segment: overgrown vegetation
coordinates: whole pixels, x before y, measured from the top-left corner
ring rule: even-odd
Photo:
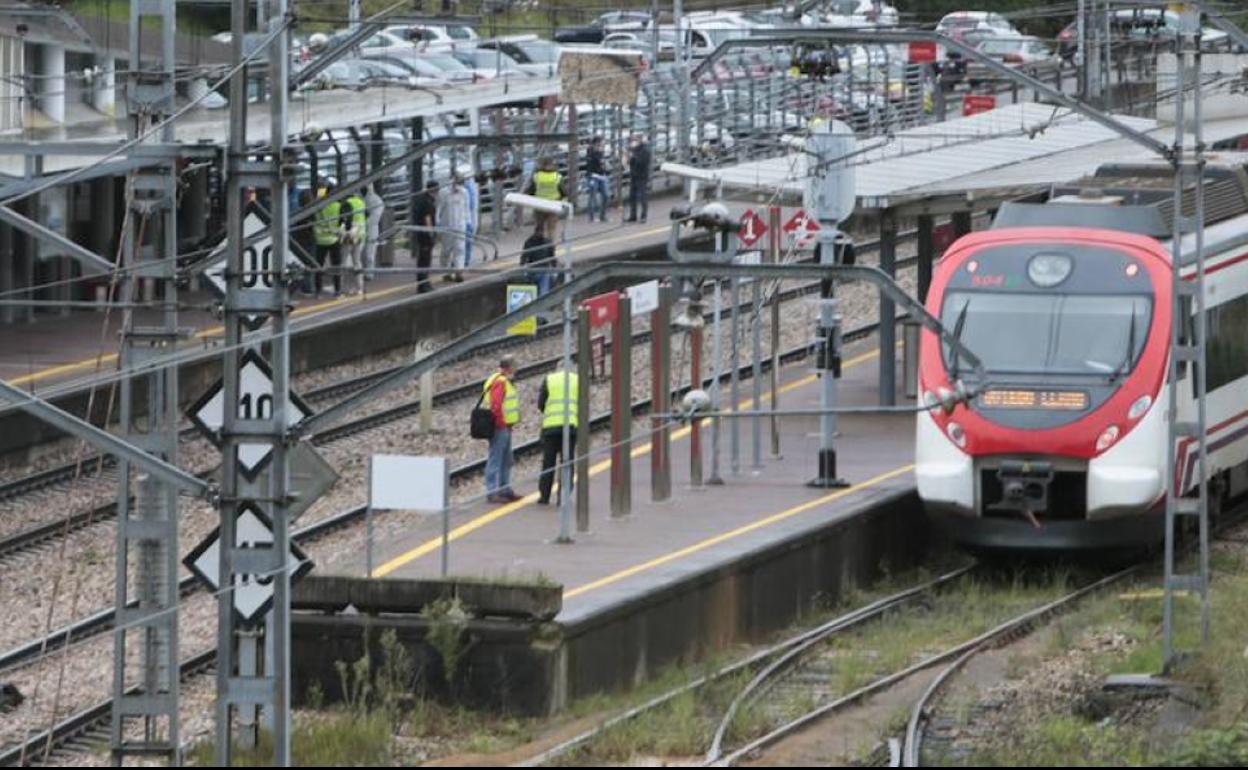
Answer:
[[[448,688],[454,690],[460,662],[467,649],[463,640],[469,617],[467,609],[458,598],[444,598],[431,603],[422,608],[420,615],[430,624],[424,640],[438,653],[441,663],[443,676]]]
[[[1181,597],[1176,603],[1177,649],[1195,651],[1168,675],[1188,685],[1199,701],[1199,708],[1182,708],[1177,716],[1162,697],[1142,704],[1123,695],[1109,708],[1086,709],[1079,698],[1053,700],[1058,704],[1033,718],[1020,719],[958,761],[976,765],[1047,766],[1083,765],[1208,766],[1248,766],[1248,667],[1245,663],[1248,615],[1248,563],[1241,545],[1217,545],[1210,563],[1213,570],[1211,639],[1203,649],[1199,644],[1198,602],[1195,598]],[[1088,679],[1098,693],[1100,680],[1110,673],[1159,673],[1162,663],[1160,577],[1154,574],[1140,579],[1136,584],[1093,599],[1055,623],[1042,659],[1052,660],[1074,655],[1079,662],[1077,672]],[[1095,644],[1104,639],[1115,639],[1115,644]]]

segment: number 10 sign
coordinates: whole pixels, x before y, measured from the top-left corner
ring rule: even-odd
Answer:
[[[273,383],[271,366],[254,350],[249,349],[244,353],[239,371],[237,418],[247,420],[271,419],[273,414]],[[216,444],[221,445],[220,433],[224,422],[224,380],[218,380],[188,411],[189,419]],[[253,480],[269,458],[272,448],[268,443],[240,443],[238,450],[239,469],[247,479]],[[287,401],[286,427],[294,426],[312,414],[312,410],[292,391]]]

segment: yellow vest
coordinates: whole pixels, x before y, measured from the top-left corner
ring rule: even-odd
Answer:
[[[562,427],[566,421],[575,429],[578,425],[577,405],[579,390],[579,377],[574,373],[555,372],[546,376],[547,397],[543,414],[542,429]],[[563,390],[566,376],[568,391]]]
[[[333,201],[316,211],[313,229],[316,245],[326,246],[337,244],[339,240],[338,229],[340,225],[341,213],[341,202]]]
[[[516,424],[520,420],[518,392],[510,380],[504,377],[504,387],[503,414],[505,424],[509,426]],[[503,377],[501,373],[495,372],[485,382],[483,388],[488,404],[489,394],[497,378]]]
[[[534,176],[535,190],[535,196],[539,198],[556,201],[560,200],[559,186],[562,179],[561,174],[556,171],[537,171]]]

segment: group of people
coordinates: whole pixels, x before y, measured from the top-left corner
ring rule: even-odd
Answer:
[[[482,398],[494,418],[494,431],[489,440],[485,473],[487,500],[491,503],[507,503],[521,498],[511,487],[512,451],[512,432],[521,419],[519,394],[514,383],[515,363],[511,356],[504,356],[500,361],[498,369],[484,382]],[[542,505],[550,505],[557,462],[563,457],[563,433],[566,425],[570,435],[570,447],[575,448],[578,423],[576,406],[579,394],[579,380],[576,373],[562,370],[548,374],[543,380],[538,396],[537,409],[541,417],[542,468],[538,483],[539,495],[537,502]]]
[[[305,232],[305,249],[314,255],[319,270],[304,290],[321,297],[326,275],[331,276],[333,297],[343,294],[344,274],[347,294],[361,293],[365,281],[374,278],[385,203],[373,184],[341,200],[332,201],[317,210],[309,232]],[[431,276],[435,246],[441,244],[440,264],[447,282],[463,282],[463,271],[471,265],[480,212],[480,185],[474,176],[456,170],[448,185],[430,180],[414,202],[411,212],[417,290],[421,293],[433,291]],[[537,214],[532,234],[524,242],[520,263],[529,269],[529,280],[538,286],[540,294],[548,293],[555,284],[557,220],[553,215]],[[629,215],[625,222],[647,221],[652,152],[643,134],[633,136],[626,159],[629,190]],[[589,221],[607,221],[611,172],[610,161],[601,137],[592,138],[586,154],[586,180]],[[531,196],[560,202],[568,198],[567,181],[551,156],[524,164],[520,189]],[[314,190],[292,188],[292,211],[334,194],[338,182],[332,177],[320,177]]]
[[[332,201],[316,211],[311,230],[314,257],[318,268],[313,284],[304,288],[319,297],[324,289],[324,276],[328,273],[332,279],[334,297],[343,293],[343,272],[348,276],[347,294],[356,294],[363,290],[364,281],[373,279],[376,266],[376,256],[380,243],[381,221],[385,211],[385,202],[373,184],[368,184],[362,194],[358,190],[342,200]],[[337,182],[333,177],[322,177],[317,184],[315,194],[317,199],[329,197],[336,190]],[[291,193],[298,198],[291,203],[293,209],[297,203],[299,208],[312,202],[312,191],[296,188]]]
[[[445,271],[443,280],[449,282],[462,282],[464,269],[472,264],[473,246],[478,226],[480,195],[478,184],[473,176],[455,171],[449,185],[443,186],[433,180],[426,183],[425,190],[418,196],[412,211],[414,232],[417,290],[421,293],[431,291],[433,287],[430,277],[434,247],[440,239],[442,245],[440,265]]]

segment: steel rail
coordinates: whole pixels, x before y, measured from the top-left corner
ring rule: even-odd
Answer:
[[[835,635],[869,621],[880,618],[886,612],[932,592],[966,575],[977,566],[972,564],[953,570],[925,583],[877,601],[825,625],[759,671],[738,693],[725,711],[715,731],[703,765],[713,765],[723,754],[722,748],[727,732],[740,709],[756,692],[760,696],[776,683],[779,675],[791,669],[796,662]]]
[[[62,720],[49,730],[45,730],[18,745],[0,749],[0,766],[13,765],[21,756],[34,757],[52,740],[52,750],[109,717],[112,702],[110,698]],[[62,646],[65,640],[74,637],[75,644],[85,641],[112,627],[116,609],[105,609],[86,619],[59,630],[44,639],[34,641],[0,656],[1,671]],[[292,532],[292,542],[303,544],[334,530],[363,520],[367,506],[355,506]],[[215,660],[215,649],[196,654],[182,664],[182,677],[188,676],[209,667]],[[451,482],[467,478],[483,471],[485,460],[478,460],[451,470]],[[814,344],[810,343],[790,349],[779,356],[782,364],[803,359],[814,353]],[[514,452],[523,455],[534,454],[541,450],[540,438],[516,446]],[[194,592],[200,584],[195,578],[189,576],[179,581],[179,588],[185,594]],[[608,411],[591,419],[591,427],[598,428],[608,425],[612,415]],[[847,339],[869,336],[875,323],[847,333]],[[633,413],[644,411],[651,404],[648,398],[632,402]],[[752,372],[752,366],[741,367],[740,376],[746,379]],[[728,382],[732,372],[724,372],[720,377],[720,382]],[[714,377],[704,379],[704,385],[713,383]],[[770,361],[765,361],[764,371],[770,370]]]

